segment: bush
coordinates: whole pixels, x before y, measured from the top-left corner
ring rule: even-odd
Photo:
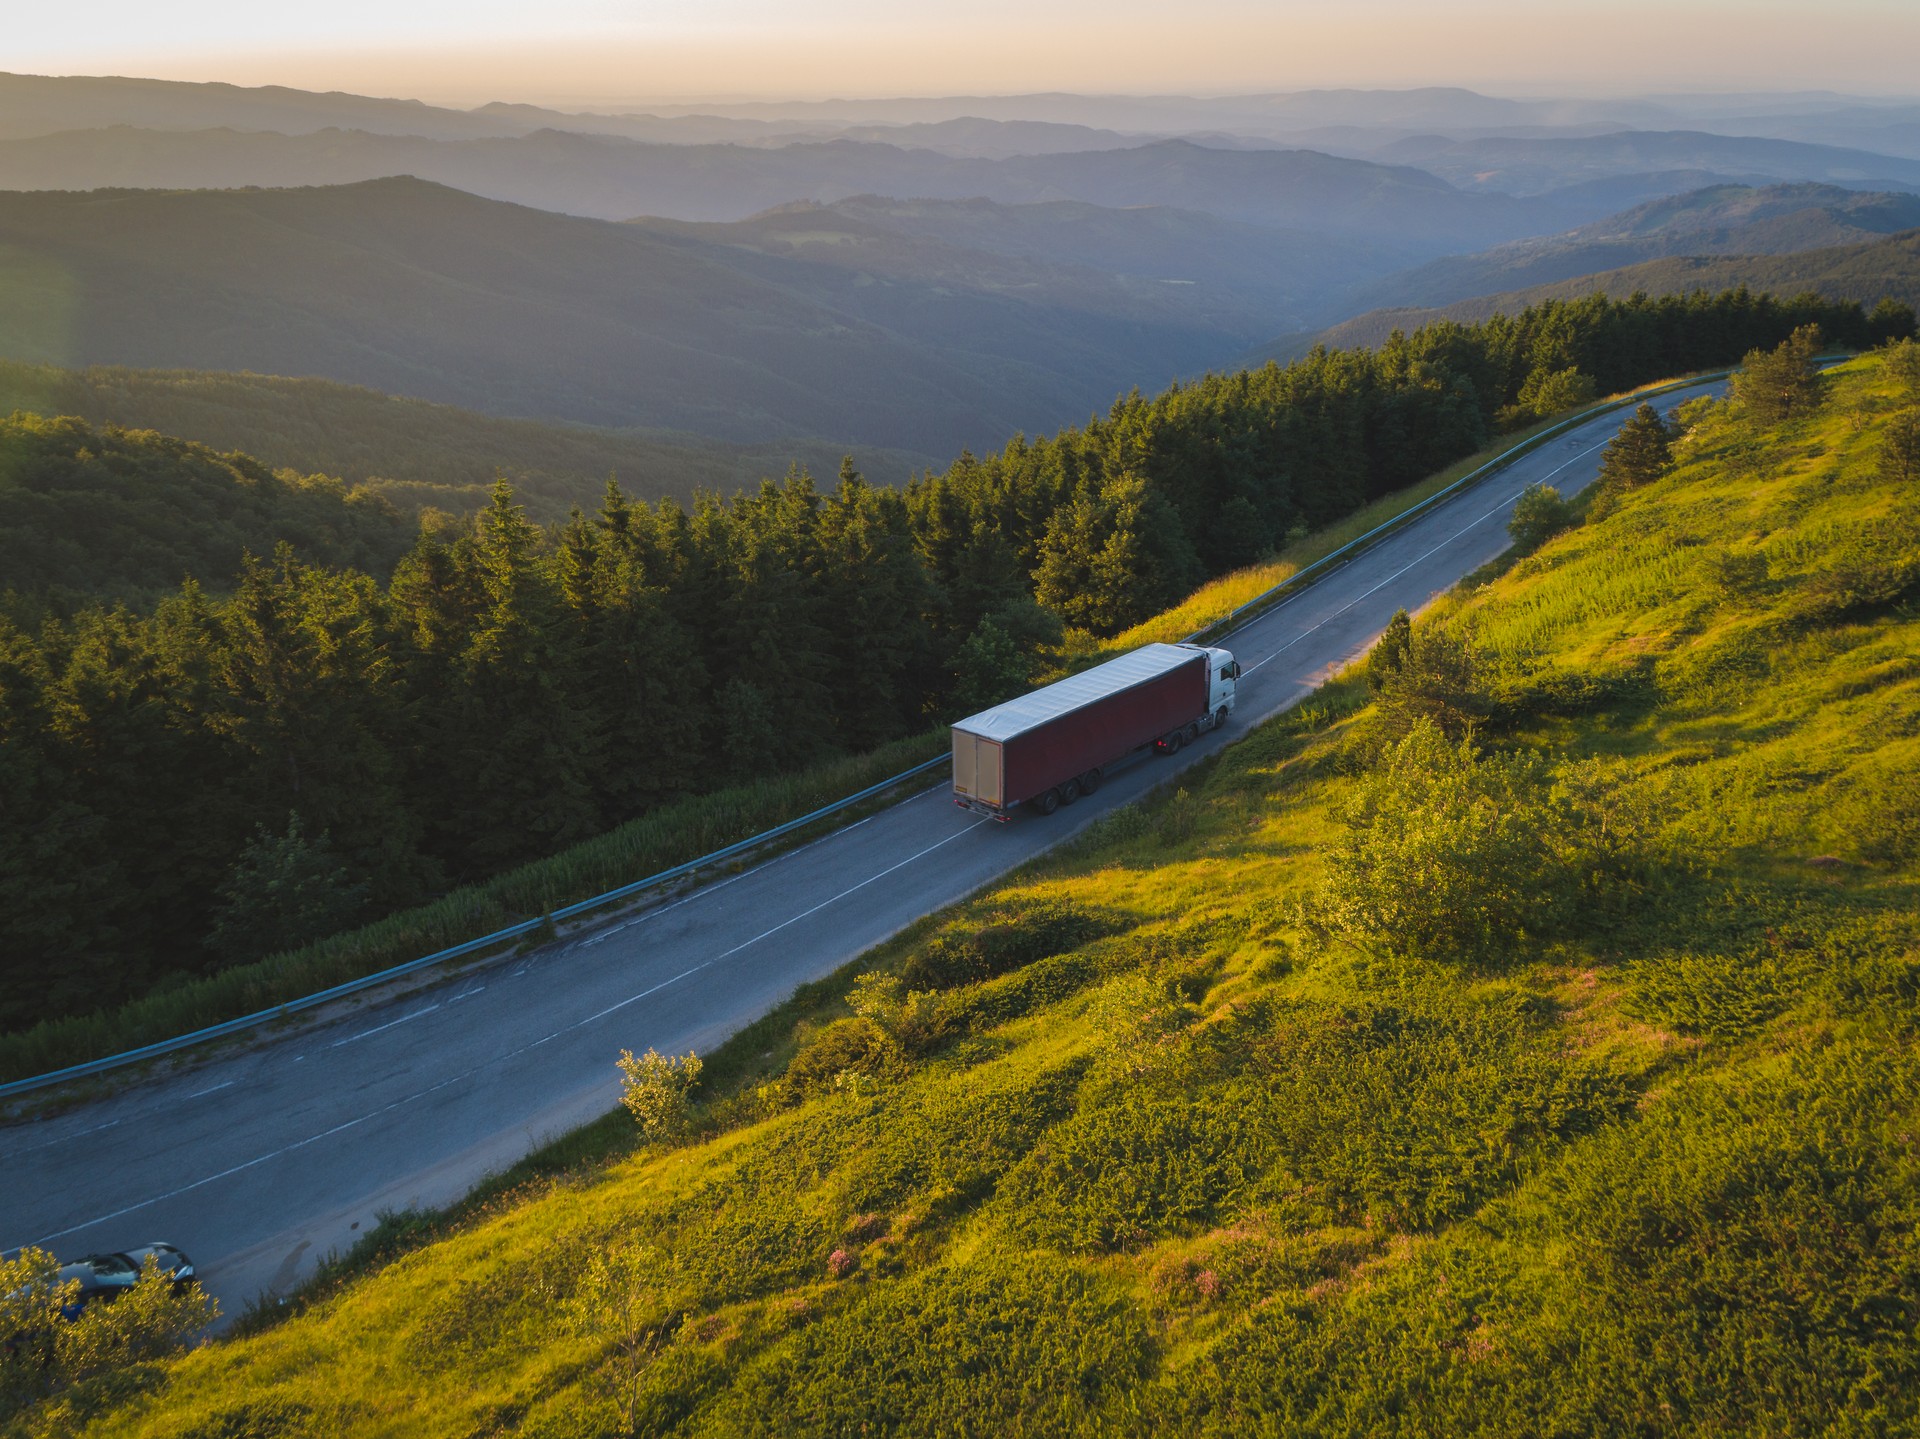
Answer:
[[[897,1068],[901,1057],[899,1045],[873,1019],[863,1014],[831,1023],[802,1048],[789,1065],[784,1083],[791,1096],[800,1097],[834,1088],[844,1075],[856,1074],[877,1078]]]
[[[1109,931],[1111,926],[1093,913],[1063,902],[1043,899],[993,910],[977,923],[952,925],[913,954],[901,971],[901,982],[910,990],[943,990],[996,977],[1036,961],[1072,950]]]
[[[635,1119],[643,1135],[650,1140],[675,1137],[684,1129],[690,1091],[697,1085],[702,1067],[699,1057],[691,1052],[681,1057],[664,1057],[651,1048],[640,1058],[624,1049],[616,1063],[622,1077],[621,1103]]]
[[[1412,642],[1412,625],[1407,611],[1403,608],[1395,611],[1367,658],[1363,669],[1370,690],[1377,693],[1406,665]]]
[[[1451,737],[1463,736],[1490,713],[1492,706],[1480,687],[1478,658],[1465,640],[1432,623],[1413,628],[1397,664],[1384,648],[1389,635],[1377,649],[1379,681],[1375,709],[1377,727],[1392,739],[1403,737],[1424,723]],[[1370,681],[1377,667],[1369,663]]]
[[[1523,555],[1531,553],[1555,535],[1570,527],[1574,520],[1574,511],[1555,488],[1536,483],[1528,486],[1518,499],[1508,525],[1508,531],[1517,550]]]
[[[1888,483],[1910,486],[1920,485],[1920,409],[1907,409],[1891,418],[1883,427],[1878,459],[1879,476]]]
[[[1345,832],[1332,850],[1317,913],[1329,929],[1407,957],[1482,960],[1507,957],[1528,933],[1550,930],[1557,923],[1564,881],[1546,832],[1549,815],[1535,764],[1523,758],[1483,756],[1464,741],[1452,742],[1429,720],[1421,716],[1359,785],[1343,811]]]

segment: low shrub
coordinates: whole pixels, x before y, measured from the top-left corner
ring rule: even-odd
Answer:
[[[1057,900],[1038,900],[1002,906],[987,912],[981,919],[948,926],[909,958],[900,975],[908,990],[945,990],[993,978],[1045,958],[1075,949],[1112,930],[1112,922],[1083,908]]]

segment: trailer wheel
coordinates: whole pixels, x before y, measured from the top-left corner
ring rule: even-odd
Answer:
[[[1057,790],[1050,789],[1031,799],[1030,804],[1041,816],[1050,816],[1060,807],[1061,797]]]
[[[1191,743],[1196,742],[1201,732],[1198,722],[1197,721],[1188,725],[1185,732],[1185,736],[1186,742]]]
[[[1164,738],[1161,744],[1162,752],[1168,755],[1177,754],[1184,744],[1184,731],[1175,731]]]
[[[1061,805],[1072,805],[1080,795],[1081,789],[1077,779],[1070,779],[1058,786]]]
[[[1095,794],[1103,779],[1100,769],[1095,768],[1080,776],[1078,782],[1081,793],[1087,795]]]

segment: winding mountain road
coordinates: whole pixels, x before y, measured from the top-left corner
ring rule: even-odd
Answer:
[[[52,1114],[0,1127],[0,1248],[36,1244],[64,1256],[164,1240],[185,1248],[229,1316],[260,1294],[291,1286],[331,1249],[343,1250],[386,1209],[445,1204],[545,1140],[604,1113],[616,1103],[618,1050],[707,1051],[808,981],[826,975],[917,918],[955,902],[1171,776],[1180,761],[1140,759],[1069,811],[997,825],[954,807],[943,783],[801,848],[528,954],[465,967],[443,981],[256,1038]],[[1203,737],[1181,760],[1202,757],[1298,699],[1369,645],[1396,608],[1417,609],[1507,546],[1505,521],[1521,489],[1540,481],[1572,494],[1595,477],[1602,450],[1629,411],[1597,417],[1440,505],[1226,639],[1242,665],[1237,714],[1222,733]],[[1661,396],[1663,408],[1724,387],[1719,381]]]

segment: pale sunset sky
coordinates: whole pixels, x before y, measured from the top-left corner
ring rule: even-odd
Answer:
[[[1920,0],[1460,0],[964,0],[938,5],[896,0],[335,0],[313,5],[216,4],[216,0],[69,0],[19,8],[8,18],[0,69],[41,74],[115,74],[360,91],[468,105],[492,99],[590,104],[721,99],[1017,93],[1036,90],[1212,93],[1339,86],[1465,85],[1507,95],[1833,89],[1858,94],[1910,95],[1920,88]]]

